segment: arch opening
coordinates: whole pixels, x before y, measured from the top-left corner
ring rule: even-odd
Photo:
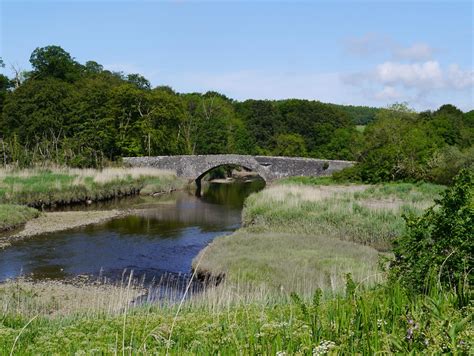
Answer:
[[[266,183],[266,178],[264,174],[257,169],[253,169],[245,165],[230,163],[228,164],[224,163],[222,164],[215,165],[207,169],[195,179],[196,189],[196,196],[201,197],[203,194],[203,186],[206,185],[216,183],[228,184],[237,183],[251,183],[257,181],[261,181],[264,187]]]

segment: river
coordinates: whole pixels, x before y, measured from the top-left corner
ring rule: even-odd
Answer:
[[[133,208],[134,214],[119,218],[103,223],[65,231],[42,235],[13,243],[10,247],[0,251],[0,281],[23,276],[33,280],[43,280],[47,279],[66,280],[80,276],[99,277],[111,280],[123,278],[124,273],[130,273],[133,269],[133,276],[146,282],[156,281],[165,276],[189,276],[193,258],[209,243],[216,237],[228,234],[239,228],[241,221],[241,213],[244,199],[250,194],[263,188],[265,184],[261,179],[248,182],[237,182],[229,184],[211,183],[203,187],[203,195],[199,198],[185,191],[176,192],[156,198],[148,197],[125,198],[118,201],[91,206],[86,209]]]

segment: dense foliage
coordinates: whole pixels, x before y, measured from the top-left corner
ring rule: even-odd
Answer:
[[[261,100],[235,101],[215,92],[183,94],[176,93],[169,87],[152,87],[147,79],[138,74],[127,74],[108,71],[96,62],[79,63],[58,45],[35,49],[30,58],[32,71],[18,74],[12,79],[0,75],[0,108],[2,112],[0,124],[0,153],[3,164],[15,163],[25,167],[32,163],[49,161],[76,166],[100,166],[124,156],[183,154],[237,153],[244,154],[272,154],[350,159],[354,158],[351,141],[358,134],[349,115],[339,107],[314,101],[300,100],[267,101]]]
[[[33,50],[30,60],[32,72],[15,71],[14,79],[0,74],[0,158],[3,165],[14,163],[19,166],[28,166],[33,163],[48,162],[83,167],[101,167],[124,156],[230,153],[295,156],[333,159],[356,160],[361,164],[342,173],[343,178],[374,182],[397,180],[427,180],[448,184],[460,169],[474,166],[474,111],[464,113],[451,105],[444,105],[434,112],[416,113],[400,103],[385,109],[358,106],[348,106],[294,99],[273,101],[267,100],[249,100],[238,102],[216,92],[180,94],[165,86],[152,87],[149,81],[139,74],[127,74],[108,71],[94,61],[79,63],[59,46],[48,46]]]
[[[443,193],[442,199],[436,201],[440,207],[428,209],[424,215],[420,217],[413,216],[405,217],[407,228],[406,232],[395,241],[394,249],[395,259],[392,263],[391,276],[400,280],[408,287],[413,290],[419,290],[423,288],[423,281],[435,274],[442,284],[452,287],[465,283],[472,284],[473,279],[472,275],[474,250],[474,174],[464,169],[454,180],[454,185]]]
[[[417,113],[411,110],[404,105],[398,104],[389,108],[381,110],[376,114],[376,120],[367,126],[363,133],[363,142],[359,147],[357,159],[360,163],[356,166],[337,174],[337,178],[359,180],[373,183],[386,181],[405,180],[427,180],[445,184],[449,184],[454,176],[463,168],[474,169],[474,117],[473,112],[464,113],[452,105],[443,105],[437,111]]]

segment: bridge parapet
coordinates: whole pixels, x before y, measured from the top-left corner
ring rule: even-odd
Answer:
[[[326,160],[307,158],[239,155],[230,154],[228,155],[189,155],[167,156],[137,157],[128,157],[124,158],[124,162],[131,166],[140,167],[152,167],[163,169],[172,170],[176,172],[177,176],[187,178],[193,180],[198,180],[211,169],[224,165],[236,165],[244,167],[257,173],[266,181],[271,181],[277,179],[294,176],[325,176],[330,175],[334,172],[352,166],[355,162],[350,161],[332,160]]]

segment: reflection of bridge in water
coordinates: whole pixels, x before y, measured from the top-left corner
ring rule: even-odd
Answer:
[[[152,167],[163,169],[172,170],[176,172],[177,176],[196,181],[199,187],[201,178],[208,172],[217,167],[225,165],[235,165],[240,166],[255,172],[268,182],[276,179],[295,176],[325,176],[330,175],[334,172],[353,165],[355,162],[336,160],[327,160],[307,158],[236,155],[230,154],[228,155],[191,155],[169,156],[143,157],[130,157],[124,158],[124,162],[132,166],[139,167]]]
[[[240,224],[240,209],[222,209],[220,205],[209,203],[197,198],[194,198],[183,192],[183,197],[177,197],[175,203],[171,202],[163,204],[154,205],[152,209],[137,210],[134,214],[147,219],[154,219],[164,224],[167,222],[182,226],[199,226],[209,231],[216,229],[222,229],[222,226],[236,226]]]

